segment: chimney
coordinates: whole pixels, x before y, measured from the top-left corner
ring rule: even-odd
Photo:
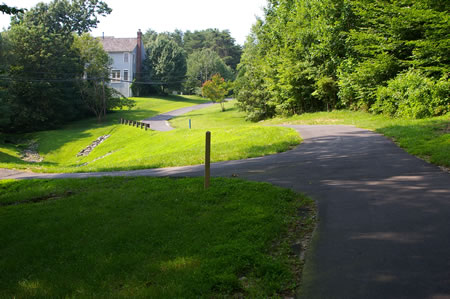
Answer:
[[[139,82],[141,76],[142,68],[142,45],[141,47],[142,41],[142,33],[140,29],[139,29],[137,33],[137,44],[136,63],[136,78]]]

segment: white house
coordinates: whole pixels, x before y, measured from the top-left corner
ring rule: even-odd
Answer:
[[[131,88],[131,84],[136,77],[138,80],[142,69],[142,63],[145,57],[145,51],[143,43],[141,30],[138,30],[136,38],[118,38],[107,36],[100,37],[104,49],[109,55],[113,61],[111,68],[111,86],[127,97],[133,96]]]

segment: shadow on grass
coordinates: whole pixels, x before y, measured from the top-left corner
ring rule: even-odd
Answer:
[[[37,162],[35,163],[31,162],[27,162],[17,157],[15,157],[0,151],[0,163],[11,164],[12,167],[16,167],[21,169],[37,167],[46,166],[55,166],[58,164],[51,162]]]

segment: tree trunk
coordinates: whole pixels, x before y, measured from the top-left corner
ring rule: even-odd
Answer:
[[[104,80],[102,80],[102,90],[103,106],[103,116],[106,117],[106,104],[105,93]]]

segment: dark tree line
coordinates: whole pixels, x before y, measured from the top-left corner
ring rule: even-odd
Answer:
[[[143,37],[147,58],[144,64],[143,76],[144,81],[152,84],[135,84],[135,88],[139,88],[141,94],[162,93],[173,90],[178,91],[182,91],[189,94],[201,94],[201,87],[204,82],[211,79],[214,74],[219,74],[227,80],[234,80],[237,65],[240,61],[242,50],[240,46],[235,43],[228,30],[220,31],[216,29],[208,29],[194,32],[189,31],[183,32],[179,30],[172,32],[158,33],[152,30],[148,30]]]
[[[97,0],[55,0],[48,4],[40,3],[26,12],[20,12],[12,18],[10,29],[1,33],[0,44],[0,112],[0,131],[30,131],[51,128],[66,122],[95,114],[100,120],[107,110],[124,105],[130,105],[130,102],[105,85],[109,72],[109,63],[108,56],[104,51],[98,41],[87,35],[80,35],[96,27],[98,21],[97,16],[110,14],[111,10],[104,2]]]
[[[297,114],[313,111],[347,108],[376,112],[398,117],[410,117],[417,118],[444,114],[450,111],[449,63],[450,55],[450,2],[429,0],[384,0],[380,1],[358,0],[269,0],[264,19],[256,22],[244,47],[235,92],[241,108],[247,112],[249,119],[256,120],[280,114]]]

